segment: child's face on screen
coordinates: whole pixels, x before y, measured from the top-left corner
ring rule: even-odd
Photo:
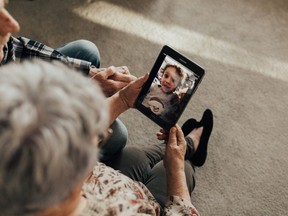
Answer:
[[[170,93],[174,91],[180,82],[181,80],[180,75],[179,75],[174,67],[167,67],[163,74],[161,81],[161,88],[164,93]]]

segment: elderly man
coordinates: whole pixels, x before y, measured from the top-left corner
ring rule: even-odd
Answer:
[[[128,68],[125,66],[116,68],[112,66],[108,68],[98,69],[100,65],[100,55],[98,49],[94,43],[86,40],[79,40],[71,42],[57,49],[54,49],[38,42],[24,37],[16,37],[11,36],[11,33],[17,33],[20,28],[18,23],[9,13],[5,8],[5,4],[9,1],[0,0],[0,65],[8,64],[10,62],[16,62],[18,63],[26,59],[36,58],[40,58],[47,61],[54,60],[60,61],[75,68],[80,71],[85,75],[90,77],[97,81],[100,85],[104,94],[108,97],[114,94],[136,78],[130,74]],[[124,124],[117,118],[110,127],[114,132],[103,149],[101,160],[105,161],[109,160],[119,153],[124,147],[127,141],[127,130]]]

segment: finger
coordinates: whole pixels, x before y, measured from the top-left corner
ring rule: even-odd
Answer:
[[[156,133],[156,135],[162,136],[163,134],[163,133],[159,131],[159,132]]]
[[[165,140],[167,137],[167,131],[165,129],[161,128],[159,131],[158,133],[157,131],[157,135],[158,135],[164,138]]]
[[[113,66],[108,67],[104,72],[103,70],[102,74],[105,75],[106,79],[107,79],[112,76],[117,72],[116,68]]]
[[[96,74],[97,74],[102,71],[107,70],[104,68],[92,68],[89,70],[89,74],[88,74],[90,78],[93,78],[91,79],[95,78]]]
[[[130,72],[127,66],[119,66],[121,67],[117,67],[117,70],[121,73],[128,75],[130,75]]]
[[[161,128],[160,131],[161,132],[167,134],[167,131],[165,129]]]
[[[156,134],[158,140],[165,140],[166,139],[166,135],[159,132],[157,133]]]
[[[112,74],[114,75],[108,78],[115,80],[116,81],[128,82],[126,83],[128,83],[137,79],[136,77],[129,74],[125,74],[118,72],[114,73],[116,74]]]
[[[108,77],[113,76],[116,71],[115,67],[113,66],[112,66],[108,68],[94,68],[90,69],[89,74],[90,78],[92,79],[96,78],[94,79],[99,79],[103,80],[104,79],[108,79]]]
[[[149,76],[149,75],[147,72],[144,76],[140,77],[136,80],[135,81],[134,85],[135,85],[136,88],[141,88],[147,80]]]

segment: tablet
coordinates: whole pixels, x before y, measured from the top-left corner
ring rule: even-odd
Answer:
[[[135,105],[136,109],[152,120],[161,127],[168,130],[175,125],[180,117],[192,96],[195,92],[200,84],[205,73],[204,69],[191,60],[170,47],[165,45],[162,49],[149,75],[149,77],[138,96]]]

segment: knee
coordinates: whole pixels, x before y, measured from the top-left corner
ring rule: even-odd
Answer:
[[[83,53],[84,55],[82,59],[88,61],[92,62],[93,65],[97,67],[100,67],[100,53],[98,47],[92,42],[88,40],[82,39],[75,41],[75,45],[76,43],[79,51],[80,49],[82,54]]]
[[[125,125],[118,119],[117,118],[111,126],[111,128],[114,132],[113,131],[115,142],[117,142],[118,146],[118,151],[124,149],[128,141],[128,131]]]
[[[80,39],[74,42],[78,44],[78,47],[80,47],[85,50],[90,50],[99,53],[99,51],[96,45],[97,44],[95,44],[92,42],[88,40],[84,39]]]
[[[189,192],[191,194],[195,187],[195,170],[193,166],[189,160],[186,160],[185,163],[185,169],[186,181]]]
[[[128,140],[128,132],[126,127],[120,120],[116,119],[113,123],[110,128],[114,131],[113,132],[111,136],[107,141],[103,147],[101,151],[102,153],[102,155],[100,159],[101,161],[110,160],[122,151],[126,145]]]

